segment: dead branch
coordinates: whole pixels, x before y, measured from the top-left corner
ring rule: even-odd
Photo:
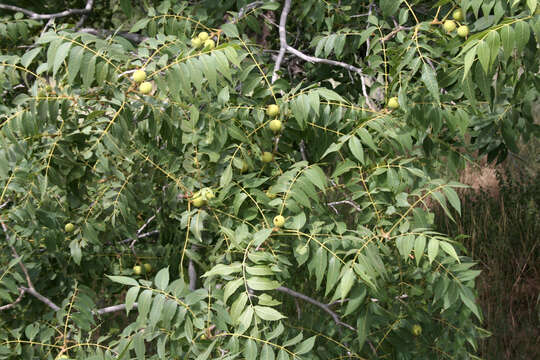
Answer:
[[[340,316],[336,313],[330,309],[329,305],[320,302],[308,296],[283,286],[279,286],[276,290],[287,294],[296,298],[298,298],[310,303],[320,308],[331,316],[336,324],[347,328],[353,331],[357,331],[354,327],[346,323],[342,322]]]
[[[287,44],[286,35],[286,23],[288,14],[290,10],[291,0],[285,0],[284,6],[280,17],[279,30],[280,46],[279,53],[276,60],[272,77],[272,84],[278,79],[278,72],[286,51],[306,61],[313,63],[321,63],[341,67],[353,72],[359,74],[361,80],[362,92],[369,108],[373,111],[377,111],[377,109],[371,100],[368,94],[366,84],[366,78],[361,69],[349,64],[343,62],[327,59],[319,58],[307,55]]]
[[[65,10],[61,12],[50,14],[40,14],[27,9],[22,8],[12,5],[0,4],[0,9],[17,12],[20,12],[26,15],[31,19],[40,20],[49,20],[49,19],[65,17],[73,15],[83,15],[87,14],[91,12],[93,6],[94,0],[87,0],[85,7],[81,9],[71,9]]]

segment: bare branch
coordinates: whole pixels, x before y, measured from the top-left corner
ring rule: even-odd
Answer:
[[[237,16],[235,20],[235,23],[239,21],[239,19],[243,18],[246,13],[263,5],[264,5],[264,2],[262,1],[255,1],[253,2],[248,4],[240,9]]]
[[[135,256],[136,256],[136,254],[134,248],[135,244],[140,237],[139,236],[142,231],[143,230],[147,227],[150,222],[155,218],[160,211],[161,209],[161,207],[157,209],[156,213],[149,218],[148,219],[137,231],[136,233],[137,237],[134,239],[132,241],[129,247],[131,247],[130,248]]]
[[[78,30],[78,32],[86,33],[101,37],[112,36],[116,35],[124,38],[133,43],[141,43],[149,38],[138,34],[120,31],[112,31],[103,29],[87,28],[83,28]]]
[[[306,61],[313,63],[323,63],[344,68],[360,75],[363,95],[369,108],[373,111],[378,111],[368,95],[365,76],[361,69],[349,64],[343,62],[327,59],[319,58],[307,55],[287,44],[286,33],[286,23],[291,4],[291,0],[285,0],[284,6],[280,18],[279,28],[280,46],[279,53],[276,60],[272,77],[272,84],[278,79],[278,72],[286,52],[288,52]]]
[[[415,27],[409,27],[399,26],[397,27],[384,37],[380,40],[383,42],[385,42],[389,40],[395,36],[399,32],[403,30],[410,30],[414,28]]]
[[[11,11],[20,12],[26,15],[31,19],[40,20],[48,20],[48,19],[64,17],[74,15],[83,14],[87,14],[91,11],[93,6],[94,0],[87,0],[86,5],[83,9],[69,9],[58,13],[48,14],[41,14],[22,8],[15,6],[3,4],[0,4],[0,9]]]
[[[191,258],[189,261],[188,267],[189,287],[190,291],[195,291],[196,287],[197,277],[197,275],[193,260]],[[196,245],[192,245],[190,249],[194,252],[196,252],[198,248]]]
[[[329,206],[337,212],[336,208],[335,210],[335,205],[346,204],[347,204],[353,207],[358,211],[362,211],[361,207],[353,201],[349,200],[340,200],[342,201],[338,201],[327,203],[328,207]]]
[[[22,300],[23,297],[25,293],[25,290],[21,288],[19,288],[20,295],[18,297],[15,301],[11,303],[6,305],[0,306],[0,311],[8,310],[9,309],[13,307]]]
[[[286,28],[286,23],[291,4],[291,0],[285,0],[284,6],[280,18],[279,29],[280,43],[280,47],[278,56],[275,64],[273,73],[272,78],[272,84],[277,80],[278,76],[278,72],[284,57],[286,50],[287,52]]]
[[[20,287],[27,293],[28,293],[36,298],[48,306],[55,311],[61,310],[59,306],[58,306],[49,299],[38,292],[32,287],[30,288],[24,287]]]
[[[18,254],[14,246],[11,245],[7,227],[3,221],[0,221],[1,226],[4,232],[7,241],[15,259],[19,259],[19,264],[26,278],[27,283],[28,287],[22,287],[19,289],[20,293],[19,297],[13,304],[8,304],[13,306],[21,300],[24,293],[28,293],[33,296],[47,305],[55,311],[58,311],[60,308],[49,299],[37,292],[34,287],[27,269],[23,262],[21,257]]]
[[[191,291],[195,291],[196,287],[196,281],[197,277],[196,272],[193,261],[191,259],[189,260],[188,269],[189,284],[189,288]]]
[[[300,151],[303,161],[308,161],[306,154],[305,147],[305,143],[303,139],[302,138],[299,145]]]
[[[320,308],[330,315],[333,319],[336,324],[347,328],[353,331],[357,331],[354,327],[346,323],[342,322],[340,317],[338,314],[331,310],[329,306],[314,299],[308,296],[290,289],[283,286],[279,286],[276,290],[287,294],[296,298],[298,298],[310,303]]]
[[[152,231],[141,234],[137,236],[137,239],[139,239],[151,236],[159,233],[159,230],[152,230]],[[129,243],[133,241],[135,239],[131,238],[128,238],[121,241],[123,243]]]
[[[120,305],[115,305],[103,308],[96,310],[93,311],[94,314],[100,315],[121,311],[126,309],[126,305],[124,304],[118,304]],[[133,303],[132,308],[134,309],[138,307],[138,303]]]
[[[349,64],[343,62],[327,59],[310,56],[288,45],[287,46],[286,50],[296,56],[306,61],[313,63],[322,63],[340,67],[344,68],[350,71],[355,72],[360,75],[361,82],[362,88],[362,92],[367,104],[371,110],[375,111],[377,110],[367,93],[366,82],[365,76],[361,69]]]
[[[33,285],[27,269],[22,261],[22,259],[18,254],[15,248],[15,247],[10,244],[10,237],[8,233],[8,229],[3,221],[0,222],[0,223],[6,237],[6,239],[11,250],[14,258],[19,260],[19,265],[21,268],[26,278],[28,286],[33,289]]]

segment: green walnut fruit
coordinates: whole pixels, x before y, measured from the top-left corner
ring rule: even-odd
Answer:
[[[146,78],[146,72],[143,70],[138,70],[133,73],[133,79],[136,83],[140,83],[144,81]]]
[[[274,104],[271,104],[270,106],[269,104],[266,110],[266,114],[271,117],[274,117],[278,115],[279,113],[279,109],[278,105]]]
[[[202,40],[200,41],[203,42],[204,42],[209,39],[209,34],[206,32],[200,32],[198,35],[198,39]]]
[[[469,33],[469,27],[465,25],[458,27],[457,32],[458,36],[463,37],[467,37]]]
[[[191,43],[192,47],[197,48],[201,46],[203,42],[200,38],[196,37],[191,39]]]
[[[70,360],[70,358],[66,355],[60,355],[60,356],[55,359],[57,360]]]
[[[454,21],[450,20],[446,20],[443,25],[443,29],[448,33],[449,33],[455,30],[456,28],[456,24]]]
[[[215,195],[212,189],[208,188],[202,188],[200,192],[202,197],[207,200],[210,200],[215,198]]]
[[[262,157],[262,161],[265,163],[269,163],[273,161],[273,154],[269,152],[263,152]]]
[[[282,122],[279,120],[272,120],[271,122],[270,120],[269,126],[270,130],[271,130],[274,132],[278,132],[281,130],[282,126]]]
[[[142,272],[142,267],[138,265],[136,265],[133,267],[133,271],[135,275],[140,275]]]
[[[200,207],[206,204],[206,200],[201,196],[197,197],[195,197],[192,201],[193,205],[196,207]]]
[[[150,273],[152,271],[152,267],[151,264],[147,263],[146,262],[143,266],[146,273]]]
[[[242,162],[241,173],[246,173],[244,172],[248,171],[249,167],[248,163],[244,160]]]
[[[462,21],[464,18],[463,13],[461,9],[458,9],[454,11],[452,15],[453,19],[457,21]]]
[[[68,232],[73,232],[75,229],[75,225],[71,223],[67,223],[65,226],[65,231]]]
[[[276,227],[281,227],[283,226],[285,222],[285,218],[281,215],[279,215],[274,217],[273,222]]]
[[[212,49],[215,47],[215,42],[211,39],[207,39],[209,40],[204,41],[204,48],[207,48],[211,50]]]
[[[412,333],[416,336],[417,336],[421,335],[422,331],[422,327],[418,324],[414,324],[416,325],[413,325],[412,329]]]
[[[153,89],[152,83],[148,82],[142,82],[139,87],[139,91],[143,94],[148,94],[152,91],[152,87]]]
[[[266,192],[266,196],[270,199],[275,199],[277,196],[278,195],[269,191],[271,190],[267,190]]]
[[[391,97],[388,101],[387,106],[391,109],[398,109],[400,106],[399,102],[397,97]]]

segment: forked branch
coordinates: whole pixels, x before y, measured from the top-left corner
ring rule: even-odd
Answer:
[[[371,100],[367,91],[366,81],[366,77],[361,69],[352,65],[343,62],[327,59],[315,57],[305,54],[292,46],[288,45],[286,37],[286,27],[287,17],[289,13],[291,4],[291,0],[285,0],[282,12],[280,17],[279,30],[280,47],[278,56],[277,57],[272,77],[272,84],[278,79],[278,72],[281,66],[285,53],[288,52],[306,61],[313,63],[322,63],[343,68],[356,73],[360,76],[363,95],[369,108],[373,111],[377,111],[376,107]]]

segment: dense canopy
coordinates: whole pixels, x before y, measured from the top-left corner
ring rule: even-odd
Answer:
[[[479,272],[458,239],[434,231],[434,208],[440,207],[450,219],[460,214],[457,174],[474,155],[500,161],[516,151],[518,144],[539,133],[531,112],[539,96],[540,5],[537,1],[473,0],[408,1],[404,0],[203,1],[55,0],[40,4],[26,0],[0,3],[0,264],[0,359],[282,359],[474,359],[479,338],[485,335],[473,283]]]

